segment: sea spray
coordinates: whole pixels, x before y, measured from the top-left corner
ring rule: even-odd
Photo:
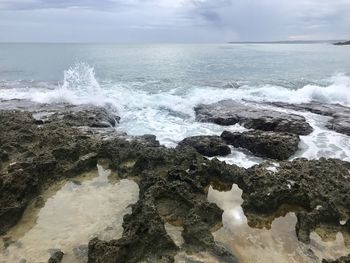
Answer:
[[[198,135],[220,135],[223,130],[236,131],[241,131],[245,129],[238,125],[225,127],[209,123],[196,122],[193,108],[200,103],[214,103],[224,99],[260,101],[280,101],[296,103],[315,101],[326,103],[339,103],[350,107],[350,76],[343,74],[338,74],[321,82],[324,84],[307,84],[298,89],[276,85],[279,83],[274,81],[274,85],[252,85],[248,82],[238,87],[225,86],[191,85],[184,86],[179,83],[170,83],[176,88],[155,90],[147,87],[153,84],[146,81],[140,86],[140,81],[119,81],[97,80],[94,67],[86,63],[78,62],[65,71],[63,81],[55,88],[38,87],[34,85],[26,88],[4,88],[0,90],[0,98],[9,99],[29,99],[36,102],[47,103],[93,104],[99,106],[112,108],[121,117],[121,121],[117,128],[132,135],[154,134],[161,143],[168,147],[175,147],[177,143],[186,137]],[[335,132],[330,132],[324,126],[327,121],[326,117],[296,112],[305,116],[309,122],[313,125],[315,132],[302,138],[301,150],[295,157],[317,158],[322,157],[337,157],[343,160],[350,160],[350,147],[346,142],[348,137]],[[251,166],[254,162],[246,161],[252,159],[238,152],[234,152],[231,156],[225,158],[228,162],[232,162],[245,166]]]

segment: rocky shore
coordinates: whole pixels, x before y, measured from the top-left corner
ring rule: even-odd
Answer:
[[[64,104],[48,105],[19,100],[0,101],[0,234],[4,236],[21,218],[29,203],[35,202],[41,192],[54,182],[76,176],[95,167],[99,160],[108,160],[110,167],[121,178],[134,178],[140,187],[139,201],[132,205],[131,213],[124,217],[122,238],[106,241],[95,238],[88,242],[88,262],[173,262],[176,255],[181,252],[188,253],[208,252],[220,262],[238,262],[237,258],[229,248],[215,242],[212,232],[221,227],[223,210],[206,199],[209,186],[222,191],[229,191],[234,183],[243,190],[243,210],[252,226],[272,224],[268,219],[286,205],[294,208],[297,216],[296,235],[302,243],[310,243],[310,233],[318,227],[326,227],[332,231],[341,232],[347,237],[350,232],[350,183],[350,163],[335,159],[308,160],[304,159],[288,160],[298,149],[299,135],[311,134],[312,128],[301,115],[289,114],[225,100],[212,105],[199,105],[195,110],[198,121],[212,122],[226,126],[238,123],[251,130],[240,133],[225,132],[220,136],[197,136],[183,140],[176,149],[165,148],[151,135],[133,137],[117,131],[119,117],[112,109],[95,107],[91,105],[75,106]],[[227,164],[216,159],[208,159],[207,156],[228,155],[232,147],[243,148],[258,156],[271,160],[247,169]],[[294,106],[278,104],[282,107],[312,111],[332,117],[335,128],[335,119],[344,117],[348,121],[347,109],[343,109],[342,117],[338,116],[339,112],[331,107],[327,110],[315,104]],[[180,246],[167,234],[165,223],[181,227],[184,243]],[[48,262],[59,262],[64,256],[64,251],[55,254]],[[348,262],[346,256],[334,262]],[[272,160],[275,169],[270,169]],[[325,258],[323,262],[333,262]],[[343,132],[344,128],[334,129]]]

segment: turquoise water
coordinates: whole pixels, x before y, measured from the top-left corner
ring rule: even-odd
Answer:
[[[44,103],[66,102],[74,104],[90,103],[115,110],[121,116],[121,124],[116,128],[132,135],[155,134],[162,144],[173,148],[183,138],[194,135],[219,134],[225,129],[236,131],[244,130],[241,126],[223,127],[214,124],[196,123],[193,108],[200,103],[212,103],[224,99],[263,101],[308,102],[315,100],[327,103],[339,103],[350,106],[350,47],[325,44],[238,44],[204,45],[104,45],[82,44],[0,44],[0,99],[22,98]],[[323,156],[350,160],[350,152],[349,137],[325,129],[326,118],[311,114],[303,113],[316,131],[310,135],[302,137],[301,149],[295,157],[318,158]],[[262,160],[234,150],[232,155],[224,160],[245,166],[249,166]]]

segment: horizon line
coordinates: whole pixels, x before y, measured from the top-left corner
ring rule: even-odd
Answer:
[[[239,41],[217,42],[160,42],[162,41],[156,42],[124,42],[110,41],[102,42],[104,41],[99,42],[79,41],[0,41],[0,44],[117,44],[121,45],[140,44],[273,44],[304,43],[331,43],[339,41],[348,41],[345,39],[331,39],[329,40],[282,40],[260,41]]]

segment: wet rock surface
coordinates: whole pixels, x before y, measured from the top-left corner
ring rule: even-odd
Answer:
[[[64,125],[58,125],[54,123],[49,123],[43,127],[35,124],[35,120],[30,113],[17,111],[0,111],[0,147],[2,152],[6,152],[9,160],[6,165],[2,164],[2,169],[0,172],[0,230],[5,231],[10,227],[15,224],[22,214],[29,201],[38,194],[43,186],[60,179],[64,176],[68,177],[80,172],[88,170],[96,164],[96,143],[85,136],[75,129],[71,129]]]
[[[291,162],[280,162],[275,172],[268,169],[267,164],[257,165],[247,170],[247,174],[243,178],[243,182],[240,186],[243,190],[243,196],[244,201],[242,206],[246,214],[255,214],[266,215],[274,213],[283,205],[287,204],[296,207],[303,208],[296,214],[297,218],[296,233],[299,240],[306,243],[310,242],[310,233],[315,230],[317,226],[326,225],[338,231],[348,233],[350,230],[347,225],[341,225],[340,221],[350,216],[350,185],[348,181],[350,177],[350,163],[334,159],[326,159],[322,158],[318,160],[297,159]]]
[[[350,255],[346,256],[345,256],[335,260],[330,260],[324,259],[323,258],[322,263],[349,263],[350,261]]]
[[[55,252],[54,252],[50,258],[49,257],[48,263],[60,263],[62,261],[64,254],[62,251],[57,251]]]
[[[234,147],[247,149],[254,154],[261,157],[282,160],[288,159],[290,157],[298,150],[298,145],[300,141],[299,136],[295,134],[277,132],[255,131],[251,131],[240,133],[237,132],[233,133],[228,131],[224,131],[221,136],[227,144],[233,145]]]
[[[226,249],[215,242],[211,232],[221,226],[223,211],[215,204],[207,202],[207,190],[210,185],[221,190],[228,191],[233,184],[237,184],[243,191],[243,208],[249,219],[255,216],[259,218],[274,212],[286,204],[300,207],[296,229],[299,240],[307,243],[310,239],[310,232],[320,225],[326,225],[345,233],[350,232],[349,221],[343,225],[339,222],[350,217],[350,186],[348,182],[350,178],[350,164],[339,160],[329,159],[312,160],[298,159],[291,162],[280,162],[274,172],[267,168],[270,164],[266,163],[247,169],[221,162],[216,159],[209,160],[190,147],[180,147],[176,149],[170,149],[160,146],[155,137],[151,135],[132,137],[120,133],[110,127],[92,127],[88,124],[81,128],[78,121],[73,121],[69,112],[57,117],[54,113],[49,116],[50,120],[40,122],[32,116],[38,112],[8,109],[0,111],[0,228],[3,234],[20,219],[25,208],[49,185],[68,177],[76,176],[95,167],[99,159],[108,160],[110,168],[122,178],[131,177],[138,183],[140,190],[140,197],[138,202],[132,206],[132,212],[124,217],[122,238],[109,241],[91,239],[88,248],[88,262],[173,262],[176,254],[180,252],[195,253],[202,251],[208,252],[222,262],[237,262],[235,256]],[[182,227],[183,244],[177,245],[168,234],[165,228],[166,223]],[[245,132],[245,141],[256,135],[264,146],[269,140],[262,136],[262,132]],[[278,141],[278,151],[284,147],[281,137]],[[97,119],[105,120],[105,115],[94,115]],[[87,115],[92,113],[87,109]]]
[[[73,105],[65,103],[48,104],[36,103],[31,101],[25,100],[13,99],[15,100],[0,101],[0,110],[16,110],[20,111],[31,112],[37,124],[41,124],[51,122],[62,122],[66,125],[78,127],[81,126],[85,126],[99,128],[115,127],[120,119],[120,117],[116,115],[112,109],[108,109],[91,105]]]
[[[206,190],[210,183],[217,180],[230,184],[234,181],[239,181],[243,175],[244,169],[234,166],[230,166],[217,161],[210,161],[205,159],[195,151],[189,148],[183,149],[149,148],[138,156],[123,156],[127,159],[136,158],[134,165],[124,170],[124,174],[140,177],[140,200],[132,208],[132,213],[124,217],[123,226],[124,230],[122,239],[107,242],[95,239],[89,243],[89,262],[173,262],[175,254],[182,249],[189,252],[204,251],[209,251],[223,262],[236,262],[235,257],[228,251],[215,243],[210,230],[221,224],[223,211],[217,205],[207,202]],[[184,230],[182,234],[185,242],[180,249],[167,234],[164,226],[165,222],[178,226],[183,226]],[[109,149],[117,149],[115,141],[104,145]]]
[[[306,121],[305,117],[293,114],[284,113],[269,109],[259,107],[252,104],[245,104],[233,101],[234,100],[224,100],[222,101],[208,105],[199,105],[195,107],[196,119],[202,122],[210,122],[222,125],[233,125],[238,123],[246,128],[266,131],[287,132],[303,135],[307,135],[311,133],[313,129]]]
[[[328,121],[326,127],[337,132],[345,134],[350,136],[350,108],[339,104],[329,104],[317,102],[304,103],[300,104],[292,104],[281,102],[273,102],[272,105],[279,107],[291,109],[299,111],[308,111],[317,114],[332,117],[332,119]]]
[[[70,117],[54,118],[50,121],[38,123],[31,112],[15,110],[0,110],[0,150],[8,161],[1,162],[0,185],[0,228],[3,234],[19,220],[30,202],[52,183],[70,177],[78,175],[95,167],[99,158],[110,160],[112,169],[126,177],[138,178],[140,189],[140,200],[132,208],[132,214],[125,216],[123,225],[124,233],[121,239],[107,242],[94,239],[90,242],[88,250],[89,262],[136,262],[141,261],[156,262],[173,262],[176,252],[182,249],[189,251],[209,251],[219,258],[223,257],[228,262],[235,262],[234,256],[229,252],[215,243],[210,230],[221,223],[222,210],[207,201],[206,189],[211,182],[217,180],[230,184],[242,177],[244,169],[234,166],[229,166],[216,160],[210,162],[192,149],[168,149],[160,147],[154,136],[127,137],[107,128],[83,128],[73,127]],[[164,226],[166,222],[183,225],[186,233],[190,232],[206,238],[209,242],[204,242],[187,237],[183,248],[179,248],[168,235]]]
[[[192,147],[197,150],[200,154],[210,157],[215,156],[225,156],[231,153],[231,151],[229,147],[225,142],[220,136],[192,136],[194,137],[189,137],[183,140],[178,144],[178,148],[188,147]]]

